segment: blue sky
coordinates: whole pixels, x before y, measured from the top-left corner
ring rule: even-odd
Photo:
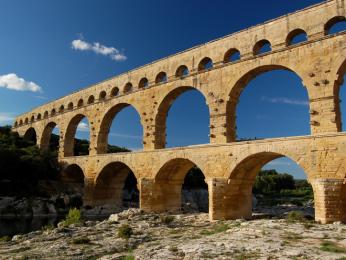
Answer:
[[[1,36],[0,48],[0,125],[11,123],[14,116],[89,85],[155,60],[205,42],[305,7],[320,2],[316,0],[294,1],[281,1],[273,0],[257,1],[195,0],[191,1],[127,0],[112,1],[106,0],[92,1],[88,0],[58,1],[35,0],[31,1],[1,0],[0,32]],[[264,74],[251,81],[241,96],[237,111],[238,137],[271,137],[305,135],[310,133],[306,90],[301,86],[301,80],[292,72],[278,71]],[[203,96],[195,90],[184,94],[177,99],[170,110],[167,125],[167,137],[168,147],[208,143],[208,111]],[[138,116],[132,107],[128,107],[121,112],[113,122],[109,143],[140,150],[142,131]],[[278,160],[267,166],[294,173],[298,177],[304,177],[293,163],[286,160]],[[89,43],[83,50],[72,48],[72,42],[77,40]],[[87,137],[88,132],[79,130],[78,137]],[[20,92],[15,88],[27,89]],[[13,85],[10,90],[8,81]]]

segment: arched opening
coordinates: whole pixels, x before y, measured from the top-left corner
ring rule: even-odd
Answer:
[[[271,47],[271,43],[267,40],[263,39],[265,40],[258,41],[255,45],[253,49],[253,53],[254,55],[258,55],[266,53],[271,51],[272,50]]]
[[[157,203],[154,202],[153,206],[155,211],[168,211],[175,212],[173,211],[196,212],[208,212],[209,207],[208,190],[208,186],[205,181],[205,177],[201,170],[190,160],[181,158],[177,158],[169,161],[162,166],[155,178],[155,183],[154,190],[156,195]]]
[[[296,29],[292,31],[288,34],[286,41],[286,46],[288,46],[296,44],[307,41],[308,39],[307,35],[305,31],[301,29]]]
[[[35,119],[34,115],[32,115],[30,121],[32,124],[35,120]]]
[[[81,107],[85,104],[84,103],[83,99],[80,99],[77,104],[77,107]]]
[[[121,162],[112,162],[104,167],[101,171],[96,180],[94,189],[93,200],[96,205],[108,206],[117,208],[126,207],[139,207],[139,191],[137,187],[137,179],[134,174],[132,170],[125,164]]]
[[[55,116],[56,114],[56,110],[53,108],[51,112],[51,116]]]
[[[28,124],[29,123],[29,119],[27,118],[25,118],[25,124]]]
[[[128,93],[132,91],[133,89],[132,83],[128,82],[124,87],[123,93]]]
[[[306,88],[302,85],[302,81],[300,77],[286,67],[275,65],[268,65],[259,67],[248,72],[239,79],[232,89],[230,96],[230,100],[227,104],[227,136],[229,141],[270,138],[291,136],[310,135],[310,129],[309,98]]]
[[[94,103],[95,99],[93,95],[92,95],[90,96],[89,97],[87,103],[90,104]]]
[[[84,174],[82,169],[76,164],[71,164],[64,168],[61,173],[60,178],[61,180],[64,184],[64,188],[67,193],[72,193],[73,195],[73,200],[69,200],[69,202],[67,206],[70,208],[78,208],[82,207],[83,203],[84,185]]]
[[[111,92],[110,96],[113,97],[115,97],[119,95],[119,88],[118,87],[114,87],[111,91]]]
[[[65,109],[64,106],[65,105],[61,105],[59,108],[59,113],[63,113]]]
[[[60,131],[55,122],[49,122],[45,127],[43,131],[40,144],[41,144],[41,149],[44,151],[49,151],[57,154],[59,147]]]
[[[74,105],[73,104],[71,101],[68,105],[68,110],[73,110]]]
[[[290,211],[300,211],[308,219],[314,219],[313,191],[311,186],[306,178],[308,177],[302,168],[296,162],[285,156],[279,153],[273,152],[261,152],[249,156],[244,159],[233,168],[223,194],[225,215],[225,219],[244,218],[248,219],[253,218],[266,217],[285,218]]]
[[[213,62],[210,57],[206,57],[202,59],[198,65],[198,71],[201,71],[208,70],[213,68]]]
[[[234,48],[233,48],[229,50],[225,53],[224,58],[224,63],[229,63],[234,62],[240,60],[241,57],[240,54],[239,50],[238,50]]]
[[[166,74],[165,72],[161,72],[159,73],[158,73],[155,79],[155,83],[158,84],[167,82],[168,79]]]
[[[138,88],[141,89],[148,87],[149,85],[148,79],[144,77],[145,78],[143,78],[139,81]]]
[[[187,67],[188,66],[182,65],[181,66],[180,65],[176,71],[176,72],[175,76],[181,78],[185,77],[189,75],[189,71]]]
[[[73,156],[80,156],[89,154],[90,137],[89,123],[87,118],[83,114],[78,114],[71,119],[66,130],[64,141],[64,157]]]
[[[139,114],[135,108],[129,104],[125,103],[121,103],[114,106],[107,112],[102,120],[98,137],[97,153],[100,154],[108,153],[125,152],[131,150],[141,150],[143,147],[142,139],[143,133],[143,128],[141,123],[141,119]]]
[[[22,118],[19,122],[19,125],[23,125],[23,121]]]
[[[337,73],[338,75],[338,79],[335,83],[334,88],[334,99],[336,109],[335,114],[336,112],[336,119],[337,127],[338,131],[345,131],[346,113],[346,79],[345,81],[346,75],[346,60],[345,60],[339,69]]]
[[[37,137],[35,129],[32,127],[31,127],[25,132],[24,136],[24,140],[31,143],[32,145],[36,145],[37,143]]]
[[[18,122],[17,121],[14,123],[14,127],[17,127],[18,126]]]
[[[170,147],[184,146],[196,144],[209,143],[209,109],[206,104],[206,100],[203,94],[194,88],[190,87],[179,87],[170,92],[162,101],[159,105],[155,121],[155,147],[159,149],[161,148]],[[192,107],[191,104],[195,104]]]
[[[41,120],[42,117],[40,113],[37,115],[37,120]]]
[[[331,19],[325,24],[325,29],[324,27],[325,32],[325,36],[326,35],[334,34],[346,31],[346,18],[343,16],[338,16]]]
[[[106,98],[106,92],[105,91],[101,91],[99,95],[99,99],[100,101],[104,101]]]

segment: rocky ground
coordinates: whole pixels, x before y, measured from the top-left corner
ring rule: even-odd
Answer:
[[[9,241],[0,241],[0,259],[123,259],[127,260],[136,259],[289,259],[346,259],[346,225],[338,223],[322,225],[307,220],[291,222],[285,219],[268,219],[221,221],[210,223],[207,214],[166,215],[146,214],[137,209],[130,209],[113,215],[106,221],[88,221],[82,224],[75,224],[65,227],[59,224],[57,228],[43,230],[15,236]],[[123,228],[125,224],[131,227],[133,231],[120,235],[118,230]],[[131,234],[130,238],[126,239],[124,234]]]

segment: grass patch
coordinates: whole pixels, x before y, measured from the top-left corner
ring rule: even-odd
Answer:
[[[73,209],[70,209],[63,222],[63,225],[66,227],[72,224],[77,224],[82,222],[81,215],[81,214],[80,210],[76,208],[71,208]]]
[[[336,243],[329,241],[324,241],[321,245],[320,250],[327,252],[338,253],[346,253],[346,248],[338,246]]]
[[[9,236],[3,236],[1,237],[0,238],[0,242],[7,242],[11,241],[11,237]]]
[[[77,237],[79,238],[75,238],[72,240],[72,244],[88,244],[90,243],[90,239],[87,237]]]
[[[211,235],[223,232],[229,229],[230,228],[229,225],[222,223],[216,225],[210,230],[205,230],[201,231],[200,235]]]
[[[288,213],[286,217],[287,222],[293,223],[294,222],[302,222],[306,221],[306,219],[304,215],[301,211],[292,211]]]
[[[127,255],[126,256],[122,256],[121,255],[120,260],[135,260],[135,257],[132,255]]]
[[[128,225],[126,224],[124,224],[120,226],[118,230],[118,237],[125,239],[129,239],[132,236],[133,232],[132,228]]]
[[[160,219],[161,223],[168,225],[169,224],[173,222],[175,218],[174,216],[162,215],[161,214]]]

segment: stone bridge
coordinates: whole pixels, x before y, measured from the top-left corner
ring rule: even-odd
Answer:
[[[346,161],[346,134],[341,132],[342,128],[339,94],[346,68],[346,32],[330,33],[332,26],[346,20],[345,0],[330,0],[184,51],[109,79],[39,107],[17,117],[12,130],[27,138],[36,136],[37,144],[41,149],[48,149],[53,127],[58,126],[60,131],[59,148],[59,160],[64,167],[63,173],[75,178],[80,172],[85,185],[85,204],[119,203],[124,182],[128,172],[132,171],[137,179],[140,193],[140,207],[145,210],[156,211],[177,210],[181,205],[181,188],[185,175],[194,166],[198,166],[205,176],[209,194],[209,212],[211,220],[252,216],[251,191],[256,175],[262,166],[274,159],[285,156],[289,157],[304,169],[308,180],[313,185],[315,204],[315,219],[322,222],[346,221]],[[298,75],[307,91],[309,99],[311,135],[295,137],[236,142],[236,110],[239,97],[249,81],[262,73],[278,69],[290,70]],[[170,106],[180,94],[195,88],[203,94],[209,107],[210,123],[210,144],[166,149],[166,119]],[[107,143],[110,126],[117,113],[127,106],[133,106],[140,115],[143,128],[143,151],[125,153],[107,154]],[[90,147],[88,156],[74,156],[74,139],[77,127],[83,118],[88,118],[90,129]],[[293,40],[300,35],[306,35],[306,40],[298,44]],[[270,46],[270,51],[262,52],[263,46]]]

